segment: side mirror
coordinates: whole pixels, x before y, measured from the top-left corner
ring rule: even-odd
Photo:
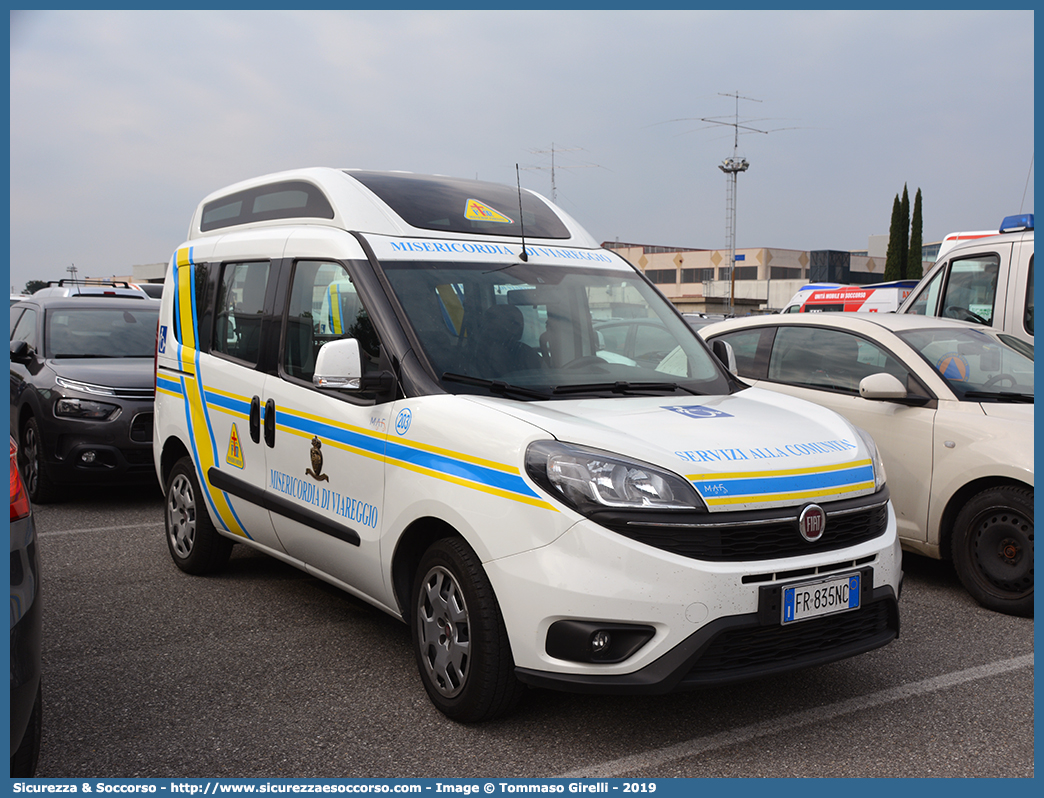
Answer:
[[[905,386],[894,375],[886,373],[876,373],[862,379],[859,384],[859,393],[862,398],[874,400],[889,400],[893,401],[906,399],[908,395]]]
[[[313,384],[319,388],[336,388],[360,391],[362,378],[362,364],[359,344],[356,339],[339,339],[325,343],[318,351],[313,379]]]
[[[722,339],[715,339],[711,345],[713,353],[732,374],[738,376],[737,371],[738,368],[733,348],[728,342]]]
[[[30,363],[33,358],[33,350],[26,341],[22,340],[10,342],[10,361],[24,365]]]

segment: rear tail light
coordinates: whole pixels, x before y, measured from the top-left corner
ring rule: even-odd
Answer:
[[[30,513],[30,502],[17,463],[17,447],[13,437],[10,441],[10,493],[11,497],[10,512],[10,520],[12,521],[27,517]]]

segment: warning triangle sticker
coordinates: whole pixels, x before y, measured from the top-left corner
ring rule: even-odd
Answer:
[[[474,199],[468,199],[465,211],[465,218],[475,221],[494,223],[512,224],[513,220],[505,215],[497,211],[484,203]]]
[[[228,449],[226,457],[226,462],[239,468],[244,468],[243,452],[240,443],[237,426],[233,423],[230,434]]]

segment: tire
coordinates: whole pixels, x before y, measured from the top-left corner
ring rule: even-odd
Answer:
[[[218,571],[227,563],[234,543],[217,532],[206,509],[204,495],[200,488],[191,459],[185,456],[178,461],[170,472],[165,491],[165,528],[168,547],[175,564],[183,571],[190,574],[201,575]]]
[[[1011,615],[1031,617],[1033,613],[1033,489],[1006,486],[982,491],[967,502],[958,515],[955,524],[952,543],[953,562],[961,582],[971,595],[984,607]]]
[[[22,427],[19,455],[22,474],[30,500],[34,504],[45,504],[55,502],[59,496],[57,488],[49,476],[43,454],[43,442],[36,419],[31,416]]]
[[[22,739],[17,750],[11,755],[10,772],[11,778],[29,778],[34,776],[37,766],[40,749],[42,733],[42,683],[38,689],[31,715]]]
[[[444,538],[433,543],[423,556],[417,571],[413,592],[413,642],[421,679],[431,700],[444,715],[457,722],[472,723],[494,719],[510,712],[521,698],[525,688],[514,676],[514,664],[502,616],[491,585],[475,553],[461,538]]]

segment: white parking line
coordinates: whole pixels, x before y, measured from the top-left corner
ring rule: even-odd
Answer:
[[[932,693],[972,681],[991,677],[1017,670],[1033,667],[1033,653],[1014,658],[950,673],[805,711],[795,713],[713,736],[691,740],[671,746],[609,761],[561,774],[556,778],[598,778],[617,777],[630,772],[646,770],[674,761],[812,724],[862,710]]]

